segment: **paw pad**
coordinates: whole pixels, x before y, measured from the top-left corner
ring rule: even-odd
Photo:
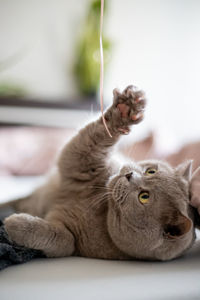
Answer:
[[[143,118],[143,114],[146,103],[146,100],[144,94],[141,90],[138,90],[135,86],[131,85],[129,85],[122,93],[117,89],[113,89],[114,100],[114,104],[118,109],[121,113],[121,117],[125,119],[130,122],[130,125],[135,123],[139,123]]]

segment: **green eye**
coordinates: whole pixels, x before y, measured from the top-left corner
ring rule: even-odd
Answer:
[[[149,193],[150,192],[144,191],[140,193],[138,197],[140,202],[143,204],[145,204],[149,202]]]
[[[158,171],[154,168],[148,168],[145,172],[146,175],[151,175],[156,173]]]

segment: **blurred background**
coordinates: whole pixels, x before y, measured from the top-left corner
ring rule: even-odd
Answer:
[[[60,148],[85,123],[99,115],[99,35],[100,1],[96,0],[47,0],[0,0],[0,171],[1,177],[0,186],[5,186],[3,179],[7,176],[42,176],[52,165]],[[200,92],[199,86],[200,68],[200,0],[105,0],[103,39],[105,64],[104,102],[105,108],[112,103],[112,90],[116,87],[122,90],[129,84],[134,84],[145,90],[148,100],[145,121],[136,128],[131,135],[122,139],[119,149],[135,159],[152,157],[165,159],[175,165],[186,159],[193,158],[195,167],[200,164],[200,132],[199,128]],[[9,191],[9,187],[2,196],[3,198]]]

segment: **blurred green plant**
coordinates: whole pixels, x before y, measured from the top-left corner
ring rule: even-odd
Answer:
[[[101,0],[93,0],[90,4],[85,22],[83,28],[81,37],[76,47],[75,56],[74,73],[81,96],[95,96],[99,85],[100,77],[100,54],[99,45],[100,23]],[[103,38],[104,60],[104,67],[106,70],[106,66],[109,60],[109,55],[111,48],[111,43],[109,39],[103,34]],[[107,7],[107,1],[105,1],[104,6],[104,16],[106,15]]]
[[[20,84],[14,83],[9,81],[5,82],[0,82],[0,97],[9,97],[22,98],[26,96],[27,92],[25,88]]]
[[[0,82],[0,97],[17,97],[21,98],[27,95],[27,90],[24,86],[24,85],[18,83],[11,80],[5,80]],[[23,49],[2,61],[0,61],[0,73],[14,66],[24,58],[24,54],[26,54],[24,50],[25,49]]]

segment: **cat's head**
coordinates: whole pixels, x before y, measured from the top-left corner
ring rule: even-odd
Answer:
[[[191,192],[193,178],[191,175],[192,162],[188,162],[181,164],[177,168],[173,168],[166,163],[159,161],[142,161],[131,165],[124,166],[119,173],[111,178],[108,183],[108,187],[111,191],[111,195],[109,200],[108,221],[108,229],[113,242],[124,252],[131,256],[144,259],[159,259],[164,260],[171,259],[178,256],[191,246],[195,239],[195,235],[193,222],[189,204],[189,199]]]

